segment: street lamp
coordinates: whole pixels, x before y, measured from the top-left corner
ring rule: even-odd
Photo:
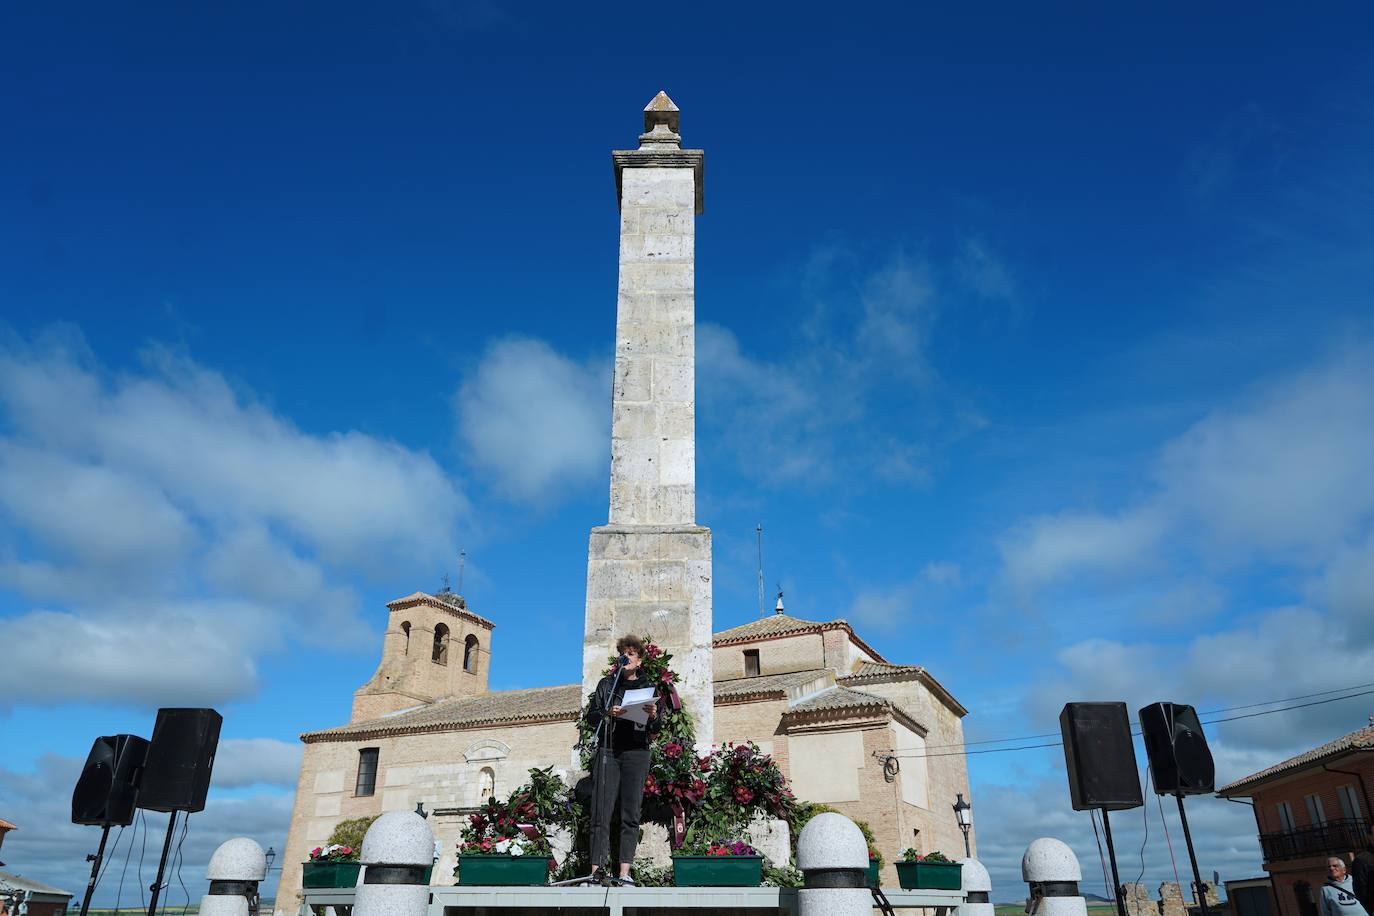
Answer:
[[[268,873],[272,870],[273,863],[277,854],[273,846],[269,846],[265,853],[266,864]]]
[[[971,828],[971,805],[964,798],[962,793],[958,793],[956,802],[953,807],[957,822],[963,834],[966,857],[971,857],[969,841],[969,832]]]
[[[428,819],[429,813],[424,808],[423,800],[417,803],[415,811],[416,814],[425,819]]]

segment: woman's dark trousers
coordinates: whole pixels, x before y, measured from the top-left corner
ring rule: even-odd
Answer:
[[[620,806],[620,830],[618,863],[632,864],[638,840],[643,791],[650,760],[649,749],[602,750],[592,764],[598,781],[591,849],[591,860],[594,866],[602,866],[608,863],[610,825],[617,800]]]

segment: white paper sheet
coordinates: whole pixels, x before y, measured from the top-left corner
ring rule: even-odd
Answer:
[[[623,718],[642,726],[647,724],[649,714],[642,708],[646,704],[656,701],[656,691],[653,687],[626,691],[620,705],[624,710]]]

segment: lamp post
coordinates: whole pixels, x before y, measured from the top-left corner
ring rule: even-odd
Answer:
[[[265,855],[266,863],[268,872],[272,871],[273,863],[277,854],[274,848],[275,847],[269,846],[264,855]]]
[[[971,857],[969,838],[969,832],[971,828],[971,805],[964,798],[962,793],[958,793],[956,802],[953,806],[956,820],[963,834],[966,857]]]

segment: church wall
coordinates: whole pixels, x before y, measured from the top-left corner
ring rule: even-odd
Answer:
[[[714,742],[718,745],[728,742],[740,743],[751,740],[758,744],[762,751],[773,756],[785,775],[790,775],[790,751],[787,735],[779,731],[779,721],[787,706],[786,700],[762,700],[755,702],[716,706],[716,728]]]
[[[475,807],[484,769],[492,769],[495,779],[491,791],[501,798],[526,781],[529,768],[551,766],[568,774],[577,768],[573,748],[577,738],[576,726],[570,721],[503,727],[485,726],[473,729],[359,740],[312,742],[305,745],[295,804],[283,859],[281,888],[294,889],[278,896],[277,913],[293,913],[296,907],[293,890],[299,890],[301,867],[311,848],[323,844],[340,820],[414,808],[421,801],[428,810]],[[452,883],[455,847],[463,822],[461,816],[431,816],[431,824],[443,853],[435,871],[435,883]],[[379,749],[375,793],[370,796],[355,796],[359,750],[374,747]]]
[[[744,650],[757,650],[760,655],[760,675],[767,675],[822,668],[826,666],[826,654],[822,633],[805,633],[796,635],[713,648],[714,677],[717,681],[745,677]]]
[[[959,792],[968,802],[977,804],[970,791],[963,741],[962,718],[945,704],[921,681],[915,679],[888,683],[864,683],[852,685],[857,689],[892,700],[926,729],[925,743],[929,757],[925,759],[929,802],[929,809],[911,808],[912,827],[927,820],[936,837],[922,852],[938,849],[948,854],[956,852],[962,857],[963,844],[962,835],[953,819],[952,807]],[[970,833],[970,843],[976,853],[976,824]],[[909,839],[912,833],[908,829],[904,835]],[[930,837],[923,826],[923,837]],[[901,761],[905,768],[909,761]]]

